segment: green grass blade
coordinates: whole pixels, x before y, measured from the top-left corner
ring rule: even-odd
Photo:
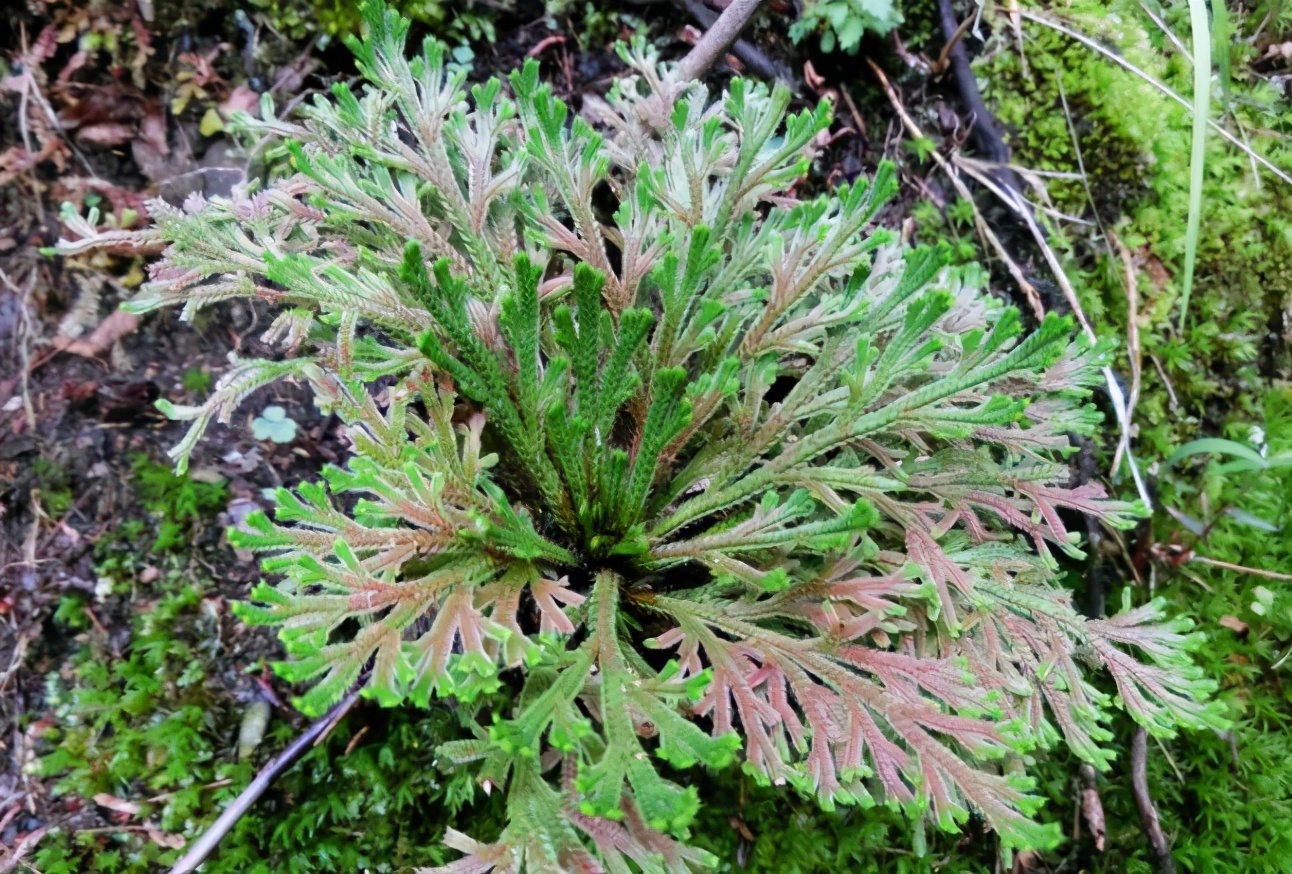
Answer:
[[[1185,266],[1180,317],[1181,332],[1186,325],[1196,263],[1202,210],[1202,193],[1205,165],[1205,141],[1209,118],[1211,66],[1211,39],[1206,0],[1189,0],[1191,19],[1194,70],[1192,143],[1190,165],[1190,191],[1186,238]]]
[[[1234,32],[1224,0],[1211,0],[1212,20],[1212,39],[1213,53],[1220,86],[1221,95],[1226,109],[1231,105],[1232,72],[1230,47]]]
[[[1191,441],[1178,448],[1165,462],[1169,466],[1186,457],[1202,454],[1218,454],[1236,457],[1261,466],[1267,461],[1260,453],[1248,445],[1222,438],[1204,438]]]

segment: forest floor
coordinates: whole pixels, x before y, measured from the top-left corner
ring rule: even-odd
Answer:
[[[280,384],[255,396],[227,425],[214,426],[195,452],[187,478],[171,474],[165,453],[185,431],[154,408],[159,397],[188,404],[203,396],[234,354],[255,354],[269,319],[266,305],[235,303],[214,307],[189,325],[169,311],[137,319],[115,309],[144,278],[145,260],[127,251],[67,262],[41,253],[61,236],[60,203],[126,226],[146,221],[148,196],[179,203],[188,192],[226,193],[248,170],[221,131],[224,117],[269,91],[280,106],[308,98],[353,73],[345,50],[275,25],[268,13],[234,14],[230,3],[36,2],[0,13],[7,73],[0,84],[0,636],[0,871],[133,871],[173,859],[262,764],[307,724],[288,704],[293,691],[267,668],[281,650],[271,631],[240,626],[228,609],[259,576],[254,560],[229,548],[223,531],[253,510],[271,506],[265,490],[301,481],[342,456],[335,420],[320,415],[305,393]],[[294,779],[278,785],[233,843],[220,870],[392,870],[439,861],[439,850],[425,846],[464,803],[488,816],[488,802],[452,796],[453,787],[403,785],[429,722],[361,705]],[[884,155],[905,163],[901,196],[885,213],[885,222],[909,237],[922,207],[955,205],[957,193],[936,167],[908,160],[925,147],[953,153],[970,143],[973,127],[939,50],[943,43],[930,10],[908,11],[907,39],[867,40],[862,49],[883,66],[926,137],[913,140],[863,60],[790,45],[776,4],[749,39],[793,75],[800,107],[826,97],[835,101],[837,122],[820,145],[812,185],[833,185],[871,171]],[[474,80],[509,71],[530,55],[540,57],[559,94],[579,109],[583,95],[602,95],[621,66],[610,46],[640,23],[669,56],[680,56],[700,31],[671,5],[630,6],[559,19],[521,4],[492,18],[495,40],[471,39]],[[989,199],[979,207],[1052,308],[1063,299],[1022,227]],[[741,798],[715,815],[744,864],[754,844]],[[273,406],[295,427],[289,438],[257,439],[255,421]],[[879,842],[869,853],[902,871],[906,852]],[[994,264],[999,288],[1027,307],[1006,266]],[[1285,380],[1286,339],[1266,381]],[[1062,869],[1058,858],[1023,860],[1037,871]],[[1225,422],[1223,409],[1192,423],[1202,430]],[[1130,814],[1117,830],[1138,842],[1138,821]],[[1088,858],[1095,838],[1088,834],[1069,862]],[[734,58],[712,76],[718,84],[742,63]],[[389,784],[378,804],[370,782]]]

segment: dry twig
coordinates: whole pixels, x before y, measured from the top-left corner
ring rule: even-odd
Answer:
[[[1128,420],[1132,420],[1141,390],[1142,378],[1142,355],[1138,324],[1139,301],[1137,275],[1130,251],[1111,229],[1106,229],[1106,237],[1122,261],[1125,277],[1125,284],[1128,306],[1127,329],[1127,340],[1131,373],[1131,383],[1126,406]],[[1111,465],[1113,470],[1118,469],[1123,446],[1120,442]]]
[[[1034,285],[1027,280],[1020,267],[1009,254],[976,207],[972,193],[945,156],[935,150],[930,155],[946,175],[960,197],[973,207],[975,229],[987,244],[1000,258],[1027,298],[1029,304],[1038,320],[1044,318],[1044,309],[1039,294]],[[868,57],[867,62],[878,79],[888,99],[911,137],[921,139],[925,135],[906,110],[895,90],[881,68]]]
[[[197,840],[171,870],[170,874],[188,874],[196,869],[216,847],[220,841],[252,806],[280,774],[284,772],[331,730],[358,700],[364,679],[325,715],[316,721],[287,748],[262,769],[255,778],[238,796],[211,827]]]
[[[732,45],[764,0],[733,0],[713,22],[693,48],[677,65],[676,73],[681,82],[701,78],[708,70]],[[687,8],[691,11],[691,4],[687,3]]]
[[[1149,792],[1147,769],[1147,730],[1142,726],[1137,726],[1132,737],[1130,754],[1132,769],[1132,790],[1143,828],[1149,841],[1160,874],[1176,874],[1176,869],[1169,844],[1162,830],[1158,813]]]
[[[1080,805],[1081,814],[1093,839],[1097,851],[1101,852],[1105,849],[1106,837],[1106,824],[1102,801],[1097,788],[1097,773],[1092,765],[1085,763],[1080,766],[1078,773],[1080,788]]]

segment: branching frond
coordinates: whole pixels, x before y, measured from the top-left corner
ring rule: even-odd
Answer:
[[[173,453],[182,466],[204,428],[272,379],[297,377],[346,425],[353,455],[314,482],[279,491],[274,516],[254,514],[231,539],[262,554],[276,584],[258,586],[238,612],[249,622],[278,625],[289,656],[278,670],[310,686],[298,706],[320,712],[366,673],[367,693],[387,705],[446,697],[473,703],[470,739],[445,743],[444,761],[508,791],[509,825],[492,845],[450,831],[446,841],[465,855],[439,871],[686,871],[712,862],[685,842],[701,798],[676,780],[680,770],[742,764],[757,779],[802,790],[824,805],[893,803],[951,830],[978,815],[1011,846],[1043,846],[1055,836],[1032,820],[1038,802],[1010,762],[1059,741],[1105,768],[1110,710],[1119,706],[1155,733],[1221,724],[1188,654],[1198,638],[1154,603],[1107,619],[1083,620],[1055,579],[1059,560],[1082,556],[1074,516],[1129,527],[1143,512],[1092,484],[1069,486],[1069,434],[1091,434],[1100,420],[1088,397],[1110,352],[1053,316],[1027,335],[1017,312],[982,291],[979,270],[951,267],[942,248],[909,249],[874,221],[896,185],[891,164],[830,195],[799,201],[785,192],[810,168],[809,145],[830,122],[828,106],[787,117],[789,92],[737,79],[717,101],[699,84],[682,82],[642,44],[623,50],[633,72],[579,118],[540,79],[536,63],[467,91],[433,39],[406,56],[407,24],[378,4],[367,5],[367,38],[352,42],[366,85],[339,85],[292,119],[241,117],[243,130],[281,143],[281,174],[229,196],[152,209],[155,227],[127,237],[74,218],[68,252],[127,242],[166,248],[132,309],[182,306],[184,315],[227,298],[256,296],[284,307],[267,335],[287,357],[237,364],[202,407],[163,407],[194,426]]]

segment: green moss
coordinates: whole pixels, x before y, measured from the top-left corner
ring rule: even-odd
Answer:
[[[1132,254],[1136,266],[1145,390],[1137,415],[1140,454],[1163,456],[1235,405],[1248,409],[1264,379],[1292,367],[1287,345],[1279,340],[1292,282],[1292,191],[1216,135],[1209,139],[1197,279],[1187,333],[1177,333],[1189,181],[1189,111],[1083,44],[1046,28],[1028,25],[1025,65],[1007,29],[996,36],[997,46],[977,68],[985,95],[1005,126],[1017,165],[1053,173],[1086,174],[1083,179],[1050,179],[1045,187],[1056,210],[1092,223],[1055,222],[1054,239],[1089,317],[1106,332],[1124,331],[1128,316],[1125,269],[1101,229],[1112,229]],[[1135,3],[1117,2],[1112,17],[1106,5],[1072,8],[1073,26],[1107,42],[1130,63],[1186,95],[1191,87],[1189,66]],[[1220,101],[1229,127],[1249,132],[1254,145],[1279,167],[1292,168],[1292,145],[1254,131],[1287,132],[1292,126],[1292,109],[1260,79],[1237,77],[1232,98]],[[1231,63],[1239,70],[1252,57],[1241,28],[1259,24],[1259,16],[1240,20]],[[1172,20],[1176,33],[1188,33],[1187,20]],[[1156,358],[1171,385],[1169,392],[1152,361]]]
[[[720,859],[716,871],[744,874],[829,874],[977,874],[994,869],[996,841],[967,827],[967,835],[949,835],[915,825],[898,811],[884,807],[846,808],[826,813],[813,803],[787,794],[778,787],[760,787],[740,772],[728,771],[707,778],[716,785],[706,791],[707,798],[723,800],[703,806],[696,827],[697,843]]]
[[[209,389],[212,381],[211,372],[201,368],[190,368],[183,373],[182,384],[185,391],[198,395],[204,395]]]
[[[32,861],[45,874],[143,874],[173,863],[181,853],[150,838],[143,825],[192,841],[246,785],[259,766],[299,734],[300,720],[274,712],[265,738],[249,760],[237,761],[239,728],[247,708],[260,697],[255,681],[240,671],[250,642],[234,638],[226,611],[177,564],[151,585],[133,579],[133,633],[119,655],[94,633],[83,636],[75,654],[47,680],[48,699],[58,721],[44,739],[52,748],[40,763],[41,774],[53,778],[66,807],[95,807],[97,794],[140,806],[137,815],[119,815],[98,807],[105,823],[87,831],[57,830],[46,838]],[[437,771],[432,748],[455,725],[456,715],[445,707],[432,712],[386,711],[361,705],[283,777],[229,835],[202,871],[209,874],[312,874],[392,871],[441,863],[448,854],[440,842],[446,824],[470,803],[472,820],[486,822],[497,813],[464,775],[447,778]],[[127,609],[124,598],[112,598],[101,610]]]
[[[197,481],[190,473],[176,474],[170,466],[152,461],[146,454],[137,454],[132,460],[134,475],[133,484],[145,508],[156,520],[158,528],[156,537],[150,549],[154,552],[162,552],[184,546],[203,522],[226,505],[227,491],[223,481]]]
[[[37,487],[40,491],[40,500],[43,511],[52,520],[59,520],[73,505],[74,499],[69,483],[69,472],[64,466],[44,457],[39,457],[32,462],[32,469]]]
[[[358,34],[362,24],[360,4],[351,0],[251,0],[251,4],[265,15],[277,31],[294,39],[302,39],[322,35],[330,37]],[[494,41],[496,36],[492,19],[497,11],[491,6],[469,0],[393,0],[390,6],[447,41]]]

